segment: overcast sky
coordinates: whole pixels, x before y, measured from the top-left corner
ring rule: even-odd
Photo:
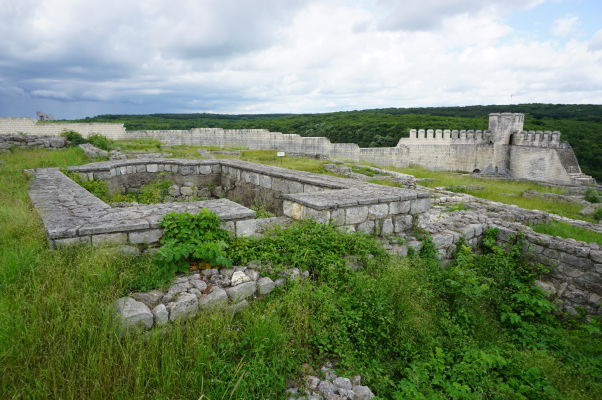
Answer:
[[[0,0],[0,116],[33,116],[37,110],[53,114],[58,118],[77,118],[107,113],[203,112],[230,113],[296,113],[394,107],[527,103],[602,103],[602,0],[213,0]]]

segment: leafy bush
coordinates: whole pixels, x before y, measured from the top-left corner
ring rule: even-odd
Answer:
[[[376,264],[376,260],[382,261],[386,258],[386,254],[373,238],[368,235],[360,233],[349,234],[339,231],[335,226],[320,224],[312,220],[300,220],[285,228],[276,226],[262,237],[237,238],[233,243],[229,252],[237,264],[243,264],[253,261],[257,261],[271,264],[275,270],[297,267],[302,270],[307,270],[316,276],[341,276],[349,271],[345,267],[345,256],[354,255],[363,265]]]
[[[599,208],[594,212],[593,216],[594,220],[599,221],[601,221],[602,219],[602,208]]]
[[[220,228],[221,222],[218,216],[207,209],[203,209],[199,214],[195,215],[188,213],[170,213],[165,215],[159,224],[165,231],[160,241],[162,245],[155,255],[155,262],[167,277],[179,272],[189,272],[190,262],[205,262],[212,266],[227,267],[232,265],[231,259],[227,257],[226,251],[230,237],[230,233]]]
[[[599,203],[600,201],[599,193],[595,190],[593,188],[589,188],[585,191],[584,195],[584,199],[589,202],[592,203]]]
[[[64,131],[59,135],[66,138],[70,146],[76,146],[80,144],[87,143],[86,139],[80,134],[78,132],[72,131]]]
[[[110,197],[110,193],[107,182],[103,180],[86,180],[82,179],[79,173],[67,173],[66,175],[78,184],[95,196],[103,200],[107,201]]]
[[[172,184],[172,181],[168,179],[162,179],[150,183],[141,187],[138,193],[134,194],[135,201],[146,204],[151,204],[164,202],[169,193],[169,189]]]
[[[110,139],[102,135],[98,134],[92,134],[87,138],[87,142],[98,148],[108,151],[112,150],[114,147],[114,142]]]

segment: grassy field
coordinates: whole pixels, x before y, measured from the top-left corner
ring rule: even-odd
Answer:
[[[540,233],[567,238],[572,238],[580,241],[602,245],[602,234],[583,228],[577,227],[561,221],[551,221],[551,222],[532,226],[533,230]]]
[[[27,176],[22,173],[23,168],[60,167],[90,162],[78,148],[58,151],[30,150],[0,156],[5,165],[0,166],[0,399],[284,399],[287,381],[299,378],[302,362],[317,368],[327,360],[333,361],[339,373],[351,376],[359,373],[381,398],[478,399],[596,399],[602,398],[602,342],[597,326],[577,321],[558,322],[540,309],[515,325],[503,321],[504,303],[514,312],[524,312],[509,300],[517,287],[541,306],[541,296],[519,272],[529,269],[507,267],[522,262],[501,250],[478,256],[464,252],[454,267],[440,269],[426,244],[421,257],[389,258],[369,236],[346,234],[318,225],[304,225],[257,240],[245,240],[232,244],[231,256],[239,261],[253,259],[298,266],[311,272],[314,279],[293,283],[256,302],[238,316],[218,311],[144,334],[121,335],[113,316],[111,303],[131,290],[144,290],[162,284],[152,279],[155,264],[148,257],[126,258],[102,248],[80,247],[50,251],[40,222],[27,198]],[[366,269],[352,273],[343,268],[345,255],[355,255],[366,262]],[[319,168],[310,163],[305,168]]]
[[[412,175],[418,178],[424,178],[429,179],[418,184],[428,187],[447,187],[451,190],[469,194],[477,197],[502,203],[515,205],[527,209],[536,209],[564,216],[569,218],[595,222],[591,217],[584,217],[578,212],[585,207],[579,204],[548,199],[522,197],[523,192],[527,190],[536,191],[542,193],[550,193],[563,194],[564,190],[557,188],[541,185],[533,182],[521,181],[511,181],[486,179],[469,176],[465,174],[441,171],[431,171],[420,167],[404,168],[397,168],[385,167],[388,169]],[[458,186],[481,186],[483,189],[459,189]]]

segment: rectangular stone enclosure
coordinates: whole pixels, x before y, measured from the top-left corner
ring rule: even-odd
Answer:
[[[173,212],[197,213],[204,207],[218,214],[224,227],[240,236],[252,234],[264,221],[255,218],[256,212],[247,207],[259,205],[279,216],[297,219],[312,218],[322,223],[329,223],[347,230],[385,235],[404,231],[411,228],[419,216],[430,208],[430,195],[426,192],[380,185],[236,160],[221,159],[215,160],[158,159],[154,158],[100,162],[69,168],[69,172],[79,174],[83,180],[105,180],[112,191],[130,191],[159,178],[171,179],[177,193],[203,193],[223,197],[212,200],[139,205],[123,208],[112,207],[90,193],[56,168],[36,169],[33,174],[29,195],[44,224],[51,246],[56,247],[79,243],[117,245],[135,252],[156,244],[162,235],[159,222],[166,213]]]

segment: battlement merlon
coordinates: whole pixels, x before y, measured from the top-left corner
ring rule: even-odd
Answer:
[[[425,141],[433,144],[458,142],[465,143],[480,143],[487,142],[491,134],[489,131],[475,130],[451,130],[447,129],[443,130],[439,129],[435,130],[431,129],[426,130],[422,129],[410,129],[409,138],[402,139],[406,141]]]
[[[560,139],[561,133],[558,131],[522,131],[513,134],[511,142],[512,145],[523,146],[538,147],[557,148],[561,147],[561,143]]]

